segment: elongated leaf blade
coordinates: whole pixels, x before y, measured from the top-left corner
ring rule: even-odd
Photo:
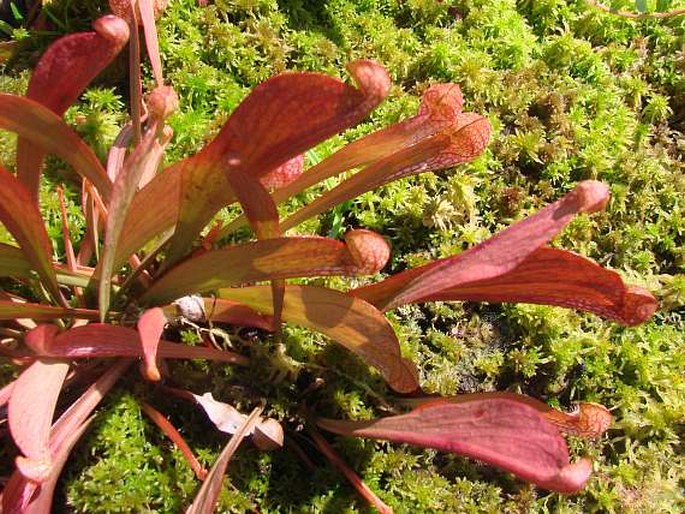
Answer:
[[[22,471],[25,476],[37,482],[42,482],[48,475],[52,464],[49,446],[50,429],[58,396],[69,368],[69,363],[50,359],[38,359],[21,374],[14,387],[8,406],[8,421],[13,440],[24,456],[19,458],[23,461]]]
[[[336,291],[324,288],[309,286],[286,285],[282,315],[283,320],[321,332],[359,356],[363,360],[380,371],[384,378],[393,389],[400,392],[412,392],[418,388],[415,368],[412,363],[401,357],[398,341],[391,326],[381,313],[369,304]],[[271,314],[273,310],[271,288],[264,286],[254,286],[241,288],[221,289],[218,293],[219,297],[241,302],[261,312]]]
[[[116,252],[121,233],[124,229],[127,212],[134,196],[141,178],[148,169],[156,169],[163,156],[164,147],[158,138],[157,124],[153,123],[143,139],[125,162],[114,183],[107,221],[106,229],[105,244],[96,274],[99,278],[98,285],[100,318],[104,321],[110,300],[112,276],[115,270]]]
[[[127,42],[129,34],[128,24],[117,16],[107,15],[95,21],[93,25],[94,31],[66,35],[54,42],[43,55],[34,69],[28,86],[27,97],[39,102],[60,117],[77,98],[85,88],[104,68],[108,66]],[[41,165],[45,153],[32,141],[19,137],[17,149],[17,175],[34,197],[37,197]]]
[[[172,262],[183,253],[220,208],[234,201],[236,197],[225,175],[227,165],[257,179],[267,178],[270,172],[315,145],[340,131],[361,121],[386,95],[390,84],[387,72],[379,65],[371,61],[356,61],[348,66],[359,88],[355,89],[339,80],[324,75],[312,73],[289,73],[273,77],[254,89],[233,113],[216,138],[199,153],[163,172],[142,190],[138,201],[132,205],[130,230],[127,236],[126,249],[135,251],[152,237],[177,224],[171,247]],[[157,207],[154,221],[141,221],[153,203]],[[169,201],[170,198],[180,198],[180,203]],[[123,254],[119,254],[117,260],[125,258]]]
[[[567,447],[557,428],[546,420],[538,411],[525,402],[512,399],[482,397],[465,402],[455,403],[438,400],[418,408],[407,414],[368,421],[342,421],[322,419],[317,422],[324,429],[343,435],[388,440],[455,453],[480,460],[510,472],[543,488],[563,493],[573,493],[581,489],[589,477],[593,466],[586,458],[570,465]]]
[[[588,439],[593,439],[601,436],[610,428],[612,421],[612,416],[609,410],[600,404],[589,402],[580,402],[572,412],[564,412],[554,408],[532,397],[508,392],[487,392],[483,393],[462,394],[450,397],[444,397],[439,400],[454,403],[461,403],[487,399],[505,399],[523,403],[537,410],[546,420],[555,425],[563,432]],[[417,398],[408,398],[401,401],[403,405],[417,406],[434,403],[437,397],[419,397]]]
[[[35,101],[22,97],[0,93],[0,128],[14,132],[37,145],[46,152],[57,155],[71,165],[77,173],[91,181],[106,200],[110,198],[111,184],[104,168],[93,152],[63,120],[47,108]]]
[[[369,231],[359,230],[349,232],[348,237],[354,243],[346,245],[336,240],[319,237],[299,237],[268,239],[211,251],[187,260],[173,268],[154,283],[141,298],[141,302],[158,305],[195,292],[200,293],[243,283],[298,277],[307,277],[331,275],[349,275],[378,272],[385,264],[389,256],[389,247],[380,236]]]
[[[267,331],[273,331],[273,324],[269,316],[265,316],[260,314],[248,306],[234,301],[218,298],[204,298],[204,304],[209,306],[206,310],[206,316],[209,321],[220,322],[236,325],[250,327],[255,327]]]
[[[548,242],[570,222],[574,215],[580,212],[593,212],[602,208],[608,200],[608,188],[597,181],[584,181],[564,197],[533,215],[513,225],[480,244],[460,254],[400,273],[376,284],[349,293],[366,299],[384,311],[431,296],[441,291],[481,280],[489,280],[514,270],[531,254]]]
[[[468,283],[445,289],[416,300],[417,302],[438,301],[477,301],[531,303],[567,307],[592,312],[603,317],[615,320],[624,325],[633,326],[645,322],[657,309],[657,301],[650,293],[634,286],[626,286],[617,272],[608,270],[585,258],[567,251],[553,248],[541,248],[529,255],[517,268],[494,278]]]
[[[92,411],[130,364],[131,360],[121,360],[112,366],[69,407],[52,426],[50,433],[50,451],[52,458],[52,466],[49,475],[41,485],[38,491],[36,483],[26,479],[19,471],[15,471],[3,491],[2,502],[3,512],[25,512],[29,514],[40,514],[51,511],[52,498],[59,475],[73,447],[88,427],[93,418],[87,419]]]
[[[162,68],[155,19],[155,12],[153,0],[139,0],[137,4],[140,11],[140,15],[144,30],[144,34],[147,52],[149,57],[155,80],[159,87],[163,84]]]
[[[0,319],[9,320],[19,318],[30,318],[36,321],[41,320],[48,320],[64,318],[96,319],[97,312],[89,309],[73,309],[33,303],[25,302],[24,303],[5,300],[0,300]]]
[[[55,271],[52,265],[52,246],[36,201],[22,183],[3,167],[0,165],[0,220],[19,244],[22,251],[54,298],[59,301],[62,299]]]
[[[429,88],[423,95],[419,112],[413,117],[372,133],[345,146],[298,177],[293,181],[274,191],[274,200],[279,203],[304,190],[344,171],[377,161],[438,133],[457,123],[457,119],[462,110],[463,98],[459,86],[455,84],[438,84]]]
[[[255,408],[252,412],[245,420],[226,445],[210,470],[191,506],[187,509],[186,514],[211,514],[214,512],[228,463],[247,433],[252,430],[255,424],[258,420],[262,410],[261,408]]]
[[[283,222],[281,226],[281,230],[288,230],[306,219],[319,214],[336,205],[389,182],[408,176],[441,169],[471,161],[484,151],[489,139],[491,128],[488,120],[481,116],[471,113],[465,113],[457,118],[455,124],[408,147],[400,147],[396,152],[376,161],[298,211]]]
[[[71,329],[58,334],[45,331],[45,325],[37,327],[28,333],[25,338],[26,345],[38,355],[44,357],[83,358],[106,357],[142,357],[143,353],[142,346],[137,330],[108,324],[92,323],[91,324]],[[161,340],[158,347],[158,354],[161,358],[184,359],[203,359],[214,360],[242,365],[248,365],[248,359],[232,352],[203,347],[193,347]]]

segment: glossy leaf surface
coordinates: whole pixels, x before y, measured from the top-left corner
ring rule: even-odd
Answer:
[[[597,181],[584,181],[564,197],[533,215],[516,223],[480,244],[460,254],[397,274],[379,283],[349,292],[363,298],[385,311],[403,304],[419,301],[445,290],[474,282],[493,279],[512,271],[524,261],[527,257],[549,241],[568,224],[575,214],[582,212],[593,212],[602,208],[608,200],[608,188]]]
[[[455,403],[439,400],[423,405],[407,414],[368,421],[353,421],[319,420],[318,425],[325,429],[343,435],[381,439],[451,452],[480,460],[510,472],[543,488],[563,493],[572,493],[581,489],[589,477],[593,466],[586,458],[570,465],[567,447],[557,428],[546,420],[536,409],[522,401],[500,398],[474,398],[470,401]]]
[[[287,285],[285,291],[283,310],[283,320],[321,332],[359,356],[363,361],[379,370],[392,389],[401,392],[412,392],[418,388],[415,368],[411,362],[401,357],[399,344],[392,328],[383,315],[368,303],[336,291],[320,287]],[[241,302],[261,312],[271,314],[273,309],[271,290],[266,285],[240,288],[223,289],[218,292],[219,297]]]
[[[24,475],[34,481],[41,482],[49,475],[52,464],[52,458],[49,445],[50,429],[58,396],[69,368],[69,363],[50,359],[38,359],[21,374],[14,387],[8,406],[8,421],[13,440],[24,456],[18,458],[17,464]]]
[[[286,278],[334,275],[350,275],[378,272],[385,264],[389,256],[389,248],[381,236],[365,230],[356,230],[346,234],[347,245],[333,239],[318,237],[300,237],[268,239],[208,252],[177,265],[153,284],[145,293],[140,301],[158,304],[178,298],[190,293],[208,291],[237,284]]]
[[[52,263],[52,244],[45,228],[44,222],[35,200],[21,182],[2,166],[0,166],[0,220],[18,243],[22,251],[52,295],[55,300],[60,301],[62,297]]]
[[[136,251],[149,240],[176,225],[176,232],[172,241],[170,254],[174,260],[183,253],[220,208],[235,201],[236,197],[225,175],[228,166],[260,179],[275,169],[313,146],[361,120],[384,98],[390,85],[387,73],[381,66],[370,61],[356,61],[348,66],[359,88],[355,89],[336,79],[316,73],[288,73],[271,78],[253,90],[234,112],[215,139],[199,153],[174,165],[160,174],[147,185],[133,202],[126,224],[129,229],[117,254],[116,263],[123,263],[127,256]],[[149,205],[157,205],[155,212],[149,213]]]
[[[32,73],[26,96],[40,103],[61,117],[69,106],[74,103],[83,90],[104,68],[108,66],[125,45],[129,35],[128,24],[117,16],[107,15],[93,22],[93,32],[69,34],[55,41],[41,57]],[[17,176],[26,186],[34,198],[37,197],[41,165],[45,153],[28,139],[19,138],[17,148]]]
[[[14,132],[39,146],[44,151],[58,156],[71,165],[75,171],[92,182],[105,199],[109,199],[111,191],[111,184],[104,168],[93,152],[70,127],[63,122],[61,118],[39,103],[23,97],[0,93],[0,128]]]
[[[25,343],[39,356],[73,358],[114,357],[143,357],[142,345],[137,331],[129,328],[107,324],[92,323],[85,326],[73,328],[58,334],[57,327],[42,325],[26,334]],[[245,357],[228,351],[222,351],[204,347],[193,347],[161,340],[158,347],[158,354],[160,358],[185,359],[204,359],[221,361],[243,365],[247,365],[248,361]]]

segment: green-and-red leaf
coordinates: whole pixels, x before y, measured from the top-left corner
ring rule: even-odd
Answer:
[[[462,284],[433,293],[416,300],[416,302],[439,301],[475,301],[532,303],[559,306],[583,310],[614,320],[628,326],[638,325],[646,321],[657,309],[657,301],[650,293],[640,288],[624,284],[618,273],[604,268],[579,255],[555,248],[543,247],[532,253],[514,269],[503,274],[489,279]],[[366,298],[361,289],[353,294],[362,293],[359,297]]]
[[[82,358],[105,357],[143,357],[142,345],[137,331],[129,328],[107,324],[92,323],[88,325],[74,328],[58,334],[45,333],[44,326],[40,326],[27,333],[25,340],[26,344],[38,355],[42,357]],[[243,356],[227,351],[203,347],[193,347],[160,340],[157,353],[160,358],[183,359],[203,359],[214,360],[242,365],[247,365],[249,361]]]
[[[63,318],[97,319],[97,312],[89,309],[76,309],[24,302],[17,302],[9,300],[0,300],[0,319],[9,320],[19,318],[29,318],[36,321],[41,320],[49,320]]]
[[[283,320],[321,332],[359,356],[368,364],[378,369],[391,387],[398,392],[412,392],[418,388],[415,368],[412,363],[401,357],[399,344],[392,328],[383,315],[368,303],[336,291],[320,287],[308,286],[286,285],[284,302],[282,314]],[[271,289],[265,285],[240,288],[223,289],[218,292],[219,297],[238,301],[267,314],[272,314],[272,298]]]
[[[301,209],[282,223],[281,229],[285,231],[311,217],[321,213],[338,204],[387,183],[407,176],[441,169],[471,161],[484,151],[489,139],[491,128],[487,119],[474,113],[464,113],[457,117],[455,123],[438,133],[425,138],[408,147],[403,147],[388,156],[373,162],[368,166]]]
[[[324,75],[312,73],[289,73],[273,77],[254,89],[233,113],[216,138],[199,153],[171,167],[160,174],[145,187],[133,202],[126,224],[129,229],[114,262],[123,263],[129,253],[134,252],[152,238],[176,225],[176,231],[171,244],[173,260],[183,253],[220,208],[235,201],[235,195],[224,174],[228,165],[260,180],[281,165],[322,141],[363,119],[386,95],[390,84],[387,72],[379,65],[370,61],[356,61],[348,66],[360,89],[356,89],[338,80]],[[156,205],[155,213],[150,213],[149,205]]]
[[[114,183],[106,227],[105,243],[96,274],[98,281],[99,303],[100,316],[103,321],[109,307],[112,275],[116,270],[116,259],[117,249],[129,207],[137,190],[141,178],[148,170],[157,168],[163,156],[165,142],[160,140],[161,130],[159,126],[162,120],[155,120],[140,143],[126,160]],[[168,94],[175,97],[175,93],[170,89]]]
[[[52,295],[54,299],[64,303],[57,281],[56,274],[52,264],[52,246],[36,201],[22,183],[8,171],[0,165],[0,220],[19,244],[22,251]]]
[[[117,16],[107,15],[93,22],[93,32],[76,33],[65,36],[54,42],[43,55],[34,69],[29,84],[26,96],[40,103],[61,117],[69,106],[74,102],[85,88],[104,68],[108,66],[127,42],[129,34],[128,24]],[[19,138],[17,149],[17,175],[34,197],[37,196],[41,165],[45,153],[28,139]]]
[[[351,275],[378,272],[388,260],[389,248],[381,236],[367,230],[353,230],[346,235],[347,245],[335,240],[321,237],[299,237],[268,239],[208,252],[187,260],[173,268],[153,284],[141,298],[142,302],[158,304],[179,298],[190,293],[200,293],[237,284],[288,278],[333,275]]]
[[[39,103],[27,98],[0,93],[0,127],[13,132],[39,146],[43,151],[57,155],[72,166],[75,171],[92,182],[105,199],[109,199],[111,191],[111,184],[104,168],[93,152],[64,121],[50,110]]]
[[[323,419],[318,421],[319,427],[343,435],[381,439],[451,452],[480,460],[510,472],[543,488],[563,493],[578,492],[584,485],[592,470],[592,463],[586,458],[570,465],[567,446],[558,429],[524,401],[518,401],[512,398],[492,398],[475,396],[471,401],[456,403],[439,400],[423,405],[407,414],[368,421],[342,421]]]
[[[545,244],[567,225],[574,215],[580,212],[593,212],[603,207],[608,200],[608,188],[597,181],[584,181],[564,197],[533,215],[513,225],[480,244],[460,254],[400,273],[374,285],[354,290],[350,294],[363,298],[385,311],[403,304],[414,302],[446,290],[477,281],[490,280],[512,271],[540,247]]]
[[[267,331],[273,331],[273,323],[269,316],[262,315],[246,305],[229,300],[217,298],[204,298],[203,300],[205,305],[209,305],[206,314],[207,319],[211,321],[249,327],[255,327]]]
[[[274,199],[278,203],[328,178],[344,171],[374,162],[415,144],[421,140],[431,136],[456,124],[463,107],[463,99],[459,86],[455,84],[438,84],[430,87],[423,95],[419,112],[413,117],[372,133],[343,147],[338,151],[313,167],[293,181],[274,192]]]

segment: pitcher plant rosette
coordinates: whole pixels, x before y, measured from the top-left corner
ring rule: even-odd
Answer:
[[[144,379],[159,382],[165,375],[165,359],[209,359],[247,368],[252,365],[249,353],[168,341],[169,323],[180,316],[199,324],[222,323],[261,328],[280,341],[280,328],[284,322],[320,332],[353,353],[379,373],[391,389],[404,395],[410,411],[365,422],[310,418],[312,441],[373,505],[386,513],[390,509],[345,465],[314,427],[349,436],[376,438],[457,453],[491,464],[548,490],[569,494],[582,489],[593,468],[587,457],[571,463],[563,434],[598,438],[609,426],[612,418],[602,405],[583,403],[567,414],[532,398],[510,393],[488,393],[439,398],[422,395],[414,363],[401,355],[399,341],[384,313],[407,304],[436,301],[527,302],[584,310],[629,326],[645,322],[657,308],[649,292],[624,284],[619,275],[579,255],[548,245],[576,214],[597,212],[608,203],[608,187],[596,181],[585,181],[553,203],[464,252],[398,273],[370,285],[342,291],[290,279],[376,274],[385,267],[391,251],[383,236],[362,228],[348,231],[342,241],[327,237],[287,234],[302,222],[388,182],[469,162],[485,151],[491,128],[485,116],[462,111],[463,99],[457,84],[436,84],[425,90],[417,115],[356,140],[305,170],[303,153],[364,119],[387,95],[391,84],[385,68],[370,60],[353,61],[346,67],[355,85],[318,73],[282,73],[257,86],[237,107],[214,138],[196,154],[163,168],[161,162],[172,132],[165,122],[179,104],[172,87],[164,84],[155,31],[153,2],[140,0],[138,11],[127,10],[127,20],[109,14],[95,22],[92,31],[59,38],[44,54],[33,72],[26,96],[0,94],[0,127],[18,134],[16,174],[0,166],[0,219],[17,244],[0,245],[0,271],[14,287],[3,291],[0,300],[1,355],[17,365],[17,378],[0,389],[0,404],[18,453],[15,471],[3,489],[2,504],[5,512],[49,512],[58,477],[72,448],[87,429],[99,401],[137,359]],[[61,117],[87,85],[131,41],[131,77],[140,76],[138,20],[140,19],[156,87],[142,100],[139,81],[132,80],[131,115],[103,164]],[[214,507],[229,458],[246,435],[260,447],[279,447],[283,439],[282,426],[256,409],[249,417],[207,395],[174,391],[202,407],[219,430],[234,434],[211,471],[204,470],[173,426],[150,404],[142,408],[177,443],[204,482],[189,512],[210,512]],[[38,204],[41,172],[45,155],[57,155],[79,175],[85,234],[76,242],[63,222],[66,262],[58,262]],[[286,217],[280,218],[277,205],[337,175],[340,183]],[[229,223],[216,225],[218,211],[238,204],[243,214]],[[228,237],[247,223],[255,237],[247,242],[228,244]],[[67,406],[59,393],[73,382],[82,392]]]

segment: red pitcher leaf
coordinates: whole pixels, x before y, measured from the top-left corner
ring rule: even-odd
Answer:
[[[567,251],[544,246],[532,253],[514,269],[503,274],[489,279],[467,283],[438,291],[416,300],[416,302],[441,301],[475,301],[529,303],[567,307],[592,312],[606,318],[613,319],[627,326],[633,326],[645,322],[657,309],[657,301],[650,293],[639,288],[625,285],[618,273],[604,268],[581,256]],[[376,303],[360,289],[354,295]]]
[[[350,63],[347,68],[360,89],[354,88],[337,79],[318,73],[286,73],[273,77],[256,87],[236,109],[215,139],[201,152],[207,165],[219,165],[226,157],[238,160],[243,170],[259,178],[291,159],[341,131],[360,122],[385,98],[390,86],[390,80],[385,69],[374,61],[362,60]]]
[[[207,309],[207,320],[215,322],[219,322],[248,327],[255,327],[267,331],[273,331],[273,324],[269,316],[265,316],[260,314],[253,309],[240,303],[229,300],[217,298],[204,298],[204,303],[209,306]]]
[[[399,344],[393,329],[383,315],[372,306],[365,302],[334,290],[312,286],[286,285],[283,310],[283,320],[321,332],[359,356],[363,361],[379,370],[390,386],[398,392],[412,392],[418,388],[415,368],[411,362],[401,357]],[[272,306],[271,288],[264,286],[251,287],[222,289],[217,294],[222,298],[238,301],[264,313],[271,314]]]
[[[86,32],[67,35],[54,42],[42,56],[35,68],[30,80],[26,96],[40,103],[61,117],[69,106],[74,103],[83,90],[104,68],[108,66],[128,41],[129,31],[127,22],[115,16],[109,15],[100,18],[93,23],[94,32]],[[34,197],[37,197],[41,166],[44,156],[42,149],[29,140],[20,137],[17,146],[17,175]]]
[[[20,318],[29,318],[38,321],[65,318],[97,319],[97,312],[89,309],[75,309],[25,302],[18,302],[7,300],[0,300],[0,319],[9,320]]]
[[[85,423],[95,408],[117,381],[126,371],[132,363],[132,359],[120,359],[113,364],[64,412],[52,426],[50,437],[51,452],[53,456],[61,454],[64,450],[70,435]]]
[[[301,154],[287,161],[261,178],[261,182],[264,187],[270,190],[276,190],[281,189],[301,176],[304,170],[304,154]]]
[[[138,185],[143,175],[149,170],[157,169],[162,159],[166,142],[162,133],[162,127],[163,121],[156,119],[146,133],[141,141],[125,162],[123,167],[117,176],[113,186],[106,225],[105,243],[94,279],[98,281],[100,317],[103,321],[109,306],[112,274],[116,271],[115,264],[118,242],[124,227],[128,209],[137,190]],[[169,103],[174,103],[175,95],[172,91],[165,96],[165,91],[159,94],[167,99]],[[170,88],[157,88],[166,90]],[[162,104],[164,99],[159,99]]]
[[[67,124],[57,115],[39,103],[27,98],[0,93],[0,128],[14,132],[39,146],[43,151],[55,154],[71,165],[75,171],[92,182],[106,200],[110,197],[111,184],[104,168],[93,152]]]
[[[288,73],[273,77],[254,89],[233,113],[216,138],[199,153],[167,170],[148,185],[141,193],[139,202],[134,202],[131,211],[132,222],[142,224],[128,238],[126,249],[134,252],[152,237],[178,223],[179,227],[175,236],[173,259],[188,248],[188,241],[193,241],[218,210],[234,201],[235,197],[224,175],[226,163],[259,180],[289,160],[340,131],[359,122],[384,98],[390,85],[387,73],[381,66],[371,61],[357,61],[347,66],[360,88],[355,89],[334,78],[314,73]],[[148,213],[150,204],[159,205],[157,219],[144,222],[139,220]],[[169,198],[180,198],[180,206],[170,202]],[[117,261],[126,257],[120,253]]]
[[[137,0],[136,3],[140,11],[140,17],[143,27],[146,47],[157,86],[162,86],[163,82],[162,69],[155,19],[164,9],[166,5],[166,0]]]
[[[390,250],[382,237],[369,231],[358,230],[353,232],[347,245],[332,239],[320,237],[289,237],[269,239],[231,246],[207,252],[178,264],[154,283],[141,298],[141,302],[149,304],[159,304],[179,298],[190,293],[209,291],[232,285],[278,279],[334,275],[352,275],[377,272],[385,263]]]
[[[144,371],[147,379],[151,381],[158,381],[162,378],[157,365],[157,350],[165,327],[168,321],[164,312],[161,308],[155,307],[145,311],[138,320],[137,327],[142,346],[144,365]]]
[[[37,355],[46,357],[81,358],[106,357],[142,357],[142,344],[136,330],[108,324],[91,323],[85,326],[77,327],[49,337],[44,337],[43,333],[38,331],[46,325],[40,326],[26,334],[25,342]],[[161,340],[159,344],[158,353],[159,358],[184,359],[203,359],[220,361],[241,365],[248,365],[249,361],[246,357],[227,351],[204,347],[193,347]]]
[[[602,208],[608,200],[608,188],[598,181],[584,181],[564,197],[533,215],[516,223],[480,244],[460,254],[400,273],[376,284],[351,291],[352,295],[363,298],[384,311],[390,310],[400,305],[431,297],[441,291],[479,281],[493,279],[512,271],[540,247],[550,240],[567,225],[574,215],[580,212],[593,212]]]
[[[94,32],[85,32],[66,35],[50,45],[34,68],[27,91],[26,96],[41,103],[60,117],[76,101],[81,93],[100,72],[111,63],[128,41],[129,28],[126,22],[117,16],[107,15],[100,18],[93,23]]]
[[[346,145],[329,157],[314,166],[295,180],[274,192],[274,200],[279,203],[304,190],[344,171],[374,162],[396,152],[402,148],[406,148],[455,124],[463,106],[463,99],[459,86],[455,84],[438,84],[430,87],[423,95],[419,112],[413,117],[377,131]]]
[[[368,421],[342,421],[323,419],[316,421],[322,428],[343,435],[387,440],[446,451],[474,458],[508,471],[543,488],[562,493],[572,493],[582,489],[592,470],[591,461],[584,459],[570,465],[567,447],[557,428],[526,402],[508,398],[475,397],[470,401],[455,403],[439,400],[423,405],[407,414]]]
[[[363,229],[352,229],[347,232],[344,237],[350,254],[361,273],[370,274],[378,273],[387,263],[390,257],[390,246],[381,235],[369,230]]]
[[[50,429],[58,396],[69,369],[69,363],[50,359],[38,359],[21,373],[15,384],[8,406],[8,421],[13,440],[24,456],[22,469],[37,473],[24,476],[39,483],[49,475],[51,457],[49,445]],[[44,326],[34,330],[45,330]]]
[[[609,410],[600,404],[589,402],[580,402],[572,412],[567,413],[554,408],[532,397],[508,392],[486,392],[478,393],[462,394],[450,397],[442,397],[439,401],[448,401],[452,403],[461,403],[484,399],[507,399],[526,404],[535,409],[550,422],[557,426],[562,432],[587,439],[591,439],[599,437],[605,433],[612,424],[612,416]],[[425,397],[423,398],[408,398],[400,400],[401,405],[416,406],[433,403],[438,399],[434,397]]]
[[[25,257],[24,253],[20,248],[2,243],[0,243],[0,276],[6,277],[9,276],[17,278],[30,278],[32,269],[32,266],[29,260]]]
[[[54,269],[52,265],[52,245],[36,201],[22,183],[4,167],[0,166],[0,220],[5,226],[17,242],[29,262],[39,275],[43,283],[50,292],[55,300],[65,303],[61,294]]]
[[[26,477],[18,468],[11,476],[2,492],[2,512],[29,514],[40,514],[51,512],[53,495],[58,479],[71,451],[90,424],[90,419],[67,435],[60,452],[56,453],[52,459],[48,474],[40,484]]]
[[[280,224],[283,231],[290,229],[308,218],[319,214],[336,205],[389,182],[408,176],[441,169],[471,161],[484,151],[489,139],[491,128],[487,119],[472,113],[464,113],[458,117],[455,123],[442,131],[419,141],[412,146],[401,148],[397,151],[371,164],[301,209]]]
[[[227,467],[229,461],[248,432],[252,430],[260,415],[262,410],[261,408],[255,408],[252,412],[245,420],[224,448],[209,472],[191,506],[187,509],[185,514],[210,514],[214,513],[216,505]]]

